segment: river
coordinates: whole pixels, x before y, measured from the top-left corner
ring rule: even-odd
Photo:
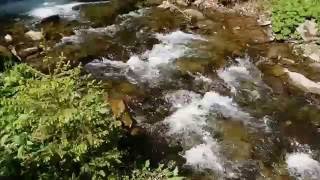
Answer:
[[[132,154],[150,159],[154,163],[176,161],[184,175],[191,179],[320,179],[320,140],[319,122],[320,124],[319,94],[304,91],[292,82],[297,72],[312,81],[320,81],[319,71],[314,70],[308,61],[292,53],[292,45],[271,41],[268,35],[268,28],[258,24],[256,18],[210,10],[203,11],[204,18],[191,21],[178,11],[165,10],[146,3],[131,6],[132,0],[119,2],[115,1],[83,2],[41,2],[18,11],[14,16],[23,15],[22,20],[12,20],[1,33],[10,33],[16,38],[24,40],[17,28],[23,26],[36,30],[42,28],[49,39],[47,43],[53,47],[49,54],[56,56],[62,51],[70,60],[83,62],[86,70],[96,78],[102,81],[112,101],[116,103],[124,102],[134,123],[133,129],[140,132],[131,138]],[[27,58],[26,62],[38,68],[43,68],[40,55]],[[60,15],[60,22],[39,24],[39,20],[54,15]],[[35,44],[33,43],[15,44],[22,49]]]

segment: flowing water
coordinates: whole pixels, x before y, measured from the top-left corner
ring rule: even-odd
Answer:
[[[311,93],[305,93],[289,83],[286,71],[300,73],[314,81],[320,81],[320,75],[301,58],[292,54],[290,45],[270,42],[267,33],[267,29],[258,25],[255,18],[204,10],[206,19],[192,22],[181,13],[146,5],[128,6],[129,0],[122,3],[115,1],[53,3],[49,2],[38,3],[36,7],[21,13],[28,17],[23,21],[25,25],[34,29],[41,28],[50,36],[48,43],[54,47],[50,53],[55,56],[63,50],[69,59],[85,63],[85,70],[104,83],[111,99],[123,100],[128,108],[128,112],[135,123],[131,128],[132,142],[128,142],[127,146],[132,146],[132,155],[150,159],[154,163],[175,160],[179,166],[183,175],[191,179],[320,179],[320,135],[319,126],[320,119],[319,96]],[[57,14],[63,19],[58,23],[38,26],[37,20]],[[37,68],[43,67],[40,55],[26,61]],[[18,35],[20,33],[11,28],[22,22],[15,22],[2,31]],[[283,59],[292,59],[294,63],[284,63]],[[23,47],[27,44],[15,46]]]

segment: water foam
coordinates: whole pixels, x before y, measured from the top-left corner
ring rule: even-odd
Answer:
[[[192,91],[182,90],[179,90],[172,92],[165,95],[165,99],[166,101],[171,103],[172,109],[173,110],[177,110],[175,109],[181,108],[188,105],[189,104],[193,101],[198,101],[201,99],[201,95],[196,93]]]
[[[320,179],[320,163],[312,158],[310,154],[298,152],[296,153],[292,153],[287,155],[286,161],[287,165],[290,175],[302,180],[303,179],[312,179],[317,180],[315,179]]]
[[[248,81],[256,85],[260,85],[264,84],[262,80],[260,71],[250,62],[248,57],[244,57],[246,58],[237,58],[235,59],[237,63],[237,64],[231,66],[217,71],[219,77],[225,81],[230,89],[232,93],[236,93],[238,88],[240,88],[241,84],[241,82]]]
[[[186,165],[192,166],[194,168],[198,170],[209,169],[219,173],[223,172],[223,166],[220,162],[218,147],[219,147],[218,143],[214,141],[211,141],[211,143],[205,144],[201,144],[191,148],[192,149],[187,150],[183,156],[186,160]]]
[[[218,113],[228,118],[245,120],[250,118],[249,114],[242,112],[230,97],[223,96],[215,92],[208,92],[202,97],[196,93],[184,90],[180,90],[169,93],[164,98],[174,107],[175,111],[163,121],[166,124],[170,127],[167,133],[168,136],[176,135],[180,138],[182,146],[186,149],[183,156],[186,160],[186,165],[190,166],[198,170],[202,170],[209,169],[219,174],[223,173],[223,162],[220,153],[220,144],[212,137],[211,130],[209,133],[208,129],[211,123],[208,121],[214,121],[217,117]]]
[[[76,8],[75,7],[86,4],[90,4],[105,3],[109,1],[101,1],[97,2],[74,2],[63,4],[58,4],[51,2],[50,3],[46,2],[42,4],[43,5],[32,10],[27,13],[28,15],[36,18],[41,19],[55,15],[58,15],[64,18],[71,19],[76,19],[79,15],[79,11],[74,9]]]
[[[132,55],[126,63],[126,69],[124,76],[130,79],[135,81],[131,83],[147,83],[151,86],[157,85],[162,79],[167,77],[169,69],[174,67],[173,62],[177,59],[183,56],[187,56],[190,49],[188,46],[192,41],[197,40],[204,40],[198,35],[181,32],[183,31],[177,31],[167,34],[156,34],[155,36],[160,42],[159,44],[155,44],[152,49],[147,51],[140,55]],[[112,60],[107,60],[103,63],[105,63]],[[165,71],[167,72],[162,72],[161,70]],[[111,62],[107,64],[112,64]]]
[[[203,127],[207,125],[207,117],[206,117],[209,113],[213,113],[220,114],[225,117],[237,120],[247,120],[251,117],[249,114],[240,110],[236,103],[233,102],[232,98],[225,96],[223,96],[215,92],[207,92],[201,99],[197,96],[193,94],[189,97],[194,97],[189,104],[185,104],[176,111],[170,116],[166,118],[164,122],[168,124],[170,128],[169,133],[171,134],[192,133],[203,134]],[[180,99],[184,97],[183,93],[182,97],[178,98],[172,98],[169,100],[174,100],[170,103],[176,106],[176,104],[183,104]],[[178,90],[177,93],[181,94]],[[174,95],[170,95],[171,97]]]

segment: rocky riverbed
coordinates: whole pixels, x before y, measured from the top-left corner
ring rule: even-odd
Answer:
[[[257,18],[241,15],[236,12],[210,9],[200,9],[196,6],[182,1],[175,4],[166,4],[156,0],[138,1],[132,0],[110,1],[54,1],[38,2],[34,7],[25,9],[12,15],[2,15],[1,27],[0,56],[30,64],[46,73],[49,65],[41,60],[46,56],[57,57],[63,52],[65,57],[75,64],[82,63],[86,71],[102,82],[109,93],[109,100],[116,117],[122,120],[125,127],[132,136],[132,140],[123,146],[131,146],[132,155],[148,159],[155,163],[173,160],[177,162],[184,176],[193,179],[320,179],[320,142],[320,99],[320,63],[314,58],[317,54],[305,57],[296,52],[292,44],[274,41],[270,34],[270,25],[259,22]]]

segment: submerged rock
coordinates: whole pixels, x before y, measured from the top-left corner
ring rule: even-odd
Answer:
[[[287,74],[289,79],[289,83],[294,86],[302,90],[302,91],[316,94],[320,95],[320,83],[315,82],[307,78],[303,75],[299,73],[289,71],[288,69],[284,69],[284,70]]]
[[[270,70],[272,75],[276,77],[283,76],[281,75],[285,74],[285,70],[282,66],[278,65],[274,65]]]

